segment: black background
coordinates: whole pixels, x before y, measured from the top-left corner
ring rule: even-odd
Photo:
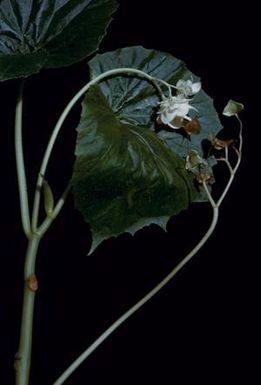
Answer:
[[[257,132],[259,122],[253,116],[254,93],[258,79],[254,37],[256,33],[255,11],[252,6],[242,8],[230,2],[230,9],[224,4],[217,2],[182,4],[165,0],[153,4],[149,1],[123,0],[100,48],[100,52],[130,45],[137,45],[169,52],[186,62],[189,68],[202,79],[203,87],[215,101],[216,108],[221,111],[229,98],[244,102],[246,110],[242,115],[245,125],[243,162],[237,177],[221,210],[220,222],[214,235],[188,266],[159,294],[125,324],[98,349],[67,382],[67,384],[117,384],[130,383],[189,384],[236,383],[257,384],[254,349],[257,344],[256,319],[257,278],[255,273],[257,256],[254,241],[257,235],[252,221],[258,217],[258,204],[254,197],[259,169]],[[133,236],[124,235],[106,242],[90,257],[85,256],[91,242],[89,228],[73,208],[73,202],[70,198],[63,211],[41,244],[37,265],[39,284],[35,317],[34,344],[31,385],[51,385],[61,372],[108,326],[167,274],[182,256],[191,249],[206,229],[211,219],[211,211],[207,204],[194,206],[169,222],[167,234],[152,225]],[[0,84],[1,112],[1,202],[1,321],[1,372],[3,385],[14,384],[12,361],[18,344],[20,315],[22,300],[22,271],[26,242],[21,230],[13,147],[13,115],[18,82],[10,81]],[[26,81],[24,115],[24,129],[26,161],[30,199],[45,145],[52,128],[65,105],[87,79],[87,66],[85,62],[67,68],[44,71]],[[59,195],[69,177],[73,160],[74,127],[77,123],[80,110],[79,105],[67,121],[48,170],[48,179]]]

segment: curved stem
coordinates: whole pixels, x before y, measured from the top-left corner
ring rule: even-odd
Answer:
[[[37,289],[37,281],[35,275],[35,261],[40,239],[37,235],[33,235],[29,240],[25,259],[24,278],[24,291],[22,315],[19,348],[15,358],[16,381],[16,385],[28,385],[29,383],[31,356],[32,341],[33,319],[35,296],[35,292]]]
[[[172,88],[177,89],[177,87],[161,79],[156,79],[156,81],[162,84],[167,88],[169,93],[169,97],[173,96],[172,95],[172,90],[171,90]],[[162,94],[163,96],[165,95],[163,94]]]
[[[29,212],[28,199],[26,178],[24,160],[23,152],[22,133],[22,126],[23,104],[23,97],[24,81],[22,81],[20,87],[16,106],[15,117],[15,147],[16,163],[18,182],[19,193],[20,201],[21,215],[23,230],[28,239],[30,237],[31,229]]]
[[[213,207],[213,216],[211,224],[208,230],[197,245],[193,249],[163,280],[154,288],[116,321],[103,333],[73,362],[65,371],[54,383],[53,385],[60,385],[64,383],[68,378],[100,345],[121,325],[132,315],[151,299],[155,295],[187,264],[198,251],[206,242],[209,238],[213,232],[216,226],[218,219],[218,215],[219,211],[218,207]]]
[[[240,118],[239,117],[237,113],[236,115],[236,119],[238,120],[240,128],[239,133],[239,150],[240,156],[242,152],[243,140],[242,136],[243,124]]]
[[[146,79],[151,82],[158,91],[162,94],[161,88],[158,85],[156,79],[144,72],[137,69],[129,68],[120,68],[116,69],[110,70],[100,75],[83,86],[71,100],[66,107],[60,117],[53,131],[47,146],[40,169],[36,187],[34,201],[32,219],[32,227],[33,231],[37,231],[39,211],[41,191],[43,184],[44,178],[51,154],[56,141],[57,137],[66,118],[69,113],[74,106],[78,101],[88,90],[92,86],[96,84],[106,78],[121,74],[135,74]]]

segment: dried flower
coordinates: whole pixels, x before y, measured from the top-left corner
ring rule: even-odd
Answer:
[[[196,150],[190,150],[187,156],[186,157],[186,164],[185,166],[186,170],[192,171],[193,172],[197,166],[202,165],[206,166],[208,165],[206,161],[200,156]]]
[[[198,176],[196,178],[198,183],[201,185],[204,183],[210,184],[210,185],[215,183],[215,180],[212,174],[207,172],[202,172],[196,175]]]
[[[211,143],[215,150],[223,150],[225,148],[230,146],[234,141],[233,139],[227,140],[222,140],[214,136],[210,136],[210,139]]]

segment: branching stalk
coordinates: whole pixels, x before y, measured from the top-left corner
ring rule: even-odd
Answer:
[[[62,385],[74,372],[110,335],[132,315],[144,305],[166,285],[193,257],[202,247],[210,237],[214,230],[218,221],[219,209],[224,199],[227,194],[232,183],[241,161],[241,155],[243,142],[242,137],[242,123],[238,116],[236,116],[240,124],[239,147],[236,151],[238,158],[236,164],[233,169],[228,158],[228,148],[225,149],[225,158],[223,159],[226,163],[230,172],[230,177],[224,190],[217,202],[213,198],[206,183],[203,180],[203,186],[213,210],[213,216],[212,221],[208,230],[199,242],[187,256],[155,287],[146,295],[118,319],[89,346],[61,375],[52,385]]]
[[[230,173],[230,177],[226,186],[217,203],[217,204],[219,207],[222,203],[228,192],[235,177],[237,171],[240,165],[242,157],[242,148],[243,144],[242,133],[242,123],[238,117],[237,117],[240,123],[240,127],[239,144],[239,150],[235,149],[237,156],[237,161],[235,166],[233,168],[231,165],[228,159],[227,158],[224,160],[228,167]]]

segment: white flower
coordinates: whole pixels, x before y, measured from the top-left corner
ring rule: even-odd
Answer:
[[[186,99],[183,94],[179,94],[176,96],[171,96],[167,98],[166,98],[161,102],[160,103],[160,107],[158,113],[160,117],[161,123],[166,124],[175,129],[179,128],[181,128],[176,125],[173,124],[176,118],[183,119],[187,119],[185,120],[191,121],[191,119],[188,115],[188,114],[191,109],[195,110],[197,109],[189,105],[189,103],[190,99]]]
[[[176,87],[178,95],[179,94],[183,94],[185,97],[192,96],[199,92],[201,88],[201,83],[199,82],[194,82],[193,84],[192,80],[183,80],[181,79],[177,82]]]

